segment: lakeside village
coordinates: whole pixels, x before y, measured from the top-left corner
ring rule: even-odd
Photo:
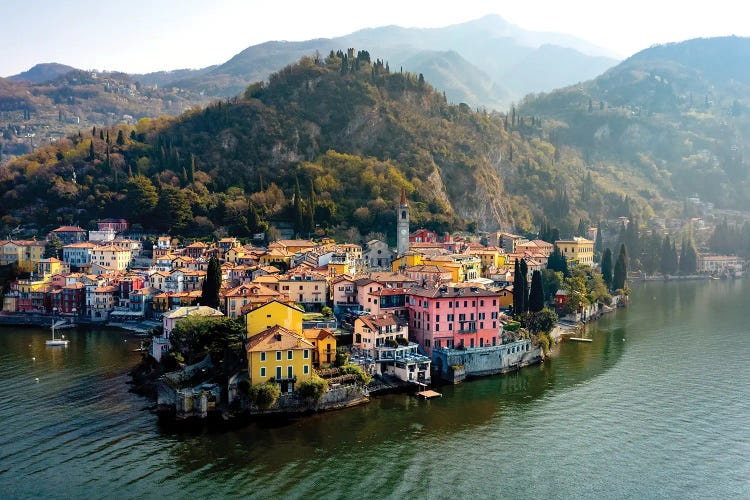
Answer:
[[[551,344],[560,337],[561,325],[575,325],[627,302],[626,263],[622,250],[612,272],[612,261],[597,268],[593,257],[597,228],[590,228],[588,236],[547,242],[502,232],[467,236],[438,235],[426,229],[410,231],[408,201],[403,193],[397,213],[397,245],[395,252],[379,239],[361,245],[322,240],[278,240],[261,249],[228,236],[212,243],[194,242],[183,246],[168,236],[145,241],[120,237],[129,229],[125,219],[100,220],[96,232],[68,225],[51,231],[46,241],[0,240],[0,264],[36,270],[27,278],[14,280],[4,297],[0,324],[80,325],[106,324],[149,335],[140,348],[144,360],[133,372],[135,383],[157,397],[159,414],[179,419],[220,415],[225,418],[298,413],[341,408],[367,402],[370,394],[398,390],[436,396],[430,388],[436,382],[458,383],[467,378],[504,373],[542,361]],[[738,271],[745,264],[737,257],[698,255],[697,270],[709,274]]]

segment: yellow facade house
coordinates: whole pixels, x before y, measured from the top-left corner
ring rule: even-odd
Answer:
[[[415,266],[421,265],[424,263],[424,259],[423,255],[412,251],[407,251],[400,257],[393,260],[392,264],[392,271],[396,272],[402,269]]]
[[[313,344],[314,348],[313,353],[313,365],[318,368],[322,365],[334,364],[336,360],[337,341],[334,333],[330,329],[324,328],[314,328],[312,329],[307,329],[303,331],[303,337],[308,341]]]
[[[288,330],[296,333],[302,335],[302,325],[303,311],[295,306],[275,300],[271,301],[249,312],[246,316],[247,339],[248,339],[274,326],[281,326]]]
[[[559,240],[555,241],[555,245],[559,248],[565,258],[571,263],[581,265],[593,265],[594,249],[594,242],[585,238],[579,237],[575,237],[568,240]]]
[[[280,326],[275,326],[262,331],[247,341],[246,346],[249,380],[251,384],[262,384],[272,380],[279,385],[282,393],[293,393],[295,384],[308,379],[312,376],[312,367],[313,345],[298,334]]]

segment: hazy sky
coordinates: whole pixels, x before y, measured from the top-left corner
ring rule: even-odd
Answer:
[[[0,77],[21,72],[40,62],[59,62],[83,69],[116,70],[135,72],[202,67],[223,62],[250,45],[269,40],[303,40],[312,38],[340,36],[362,28],[393,24],[409,27],[439,27],[462,22],[493,13],[527,30],[568,33],[608,49],[624,57],[653,44],[703,36],[750,35],[749,8],[737,0],[715,0],[708,2],[641,0],[610,2],[599,0],[528,0],[494,1],[479,0],[441,1],[376,0],[371,2],[312,0],[303,1],[207,0],[0,0]]]

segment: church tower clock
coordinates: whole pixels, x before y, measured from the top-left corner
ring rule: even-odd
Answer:
[[[397,254],[400,258],[409,248],[409,215],[408,204],[406,198],[406,193],[404,188],[402,188],[400,203],[397,214]]]

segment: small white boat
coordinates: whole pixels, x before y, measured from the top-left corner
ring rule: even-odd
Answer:
[[[48,340],[44,343],[48,346],[67,346],[69,342],[66,338],[65,340],[64,335],[59,339],[55,339],[55,330],[56,324],[54,321],[51,327],[52,335],[51,340]]]

